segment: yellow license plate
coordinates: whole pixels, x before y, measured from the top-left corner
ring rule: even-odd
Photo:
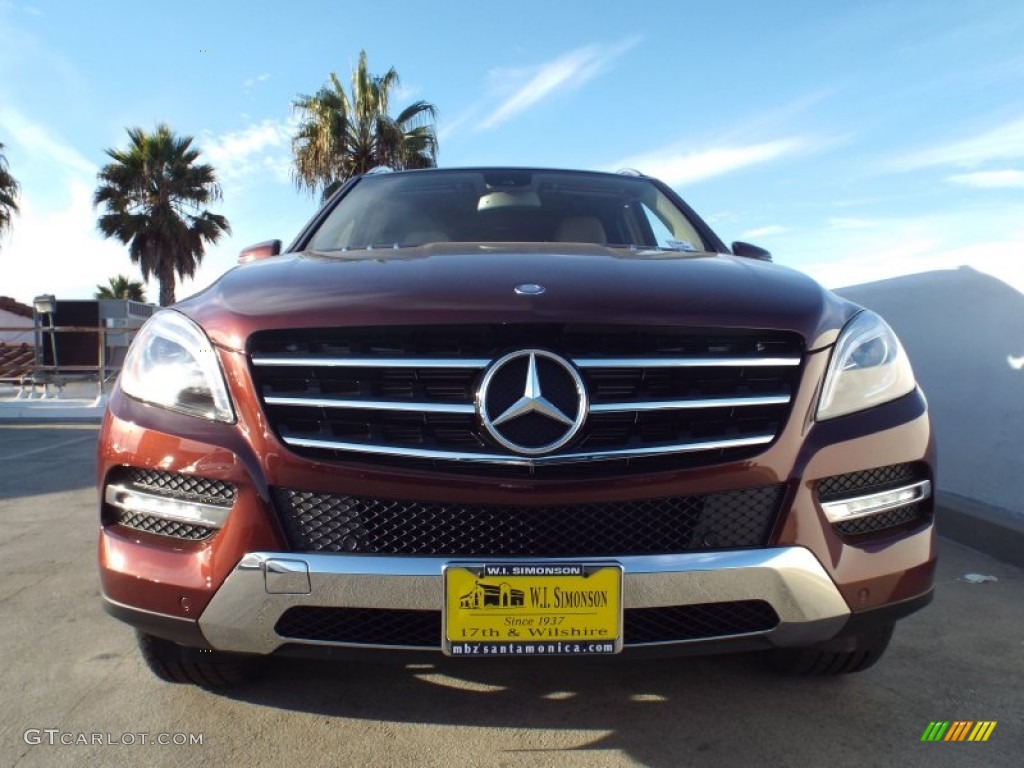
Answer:
[[[622,647],[622,566],[617,564],[541,563],[500,563],[496,564],[448,565],[444,570],[444,652],[451,656],[540,655],[594,655],[618,653]]]

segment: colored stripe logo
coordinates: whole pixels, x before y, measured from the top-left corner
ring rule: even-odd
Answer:
[[[921,742],[934,742],[943,741],[952,742],[975,741],[988,741],[998,721],[933,721],[928,724],[921,737]]]

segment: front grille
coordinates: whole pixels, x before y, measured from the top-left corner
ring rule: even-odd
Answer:
[[[817,490],[820,501],[827,502],[874,493],[928,479],[927,467],[920,463],[904,463],[828,477],[819,481]]]
[[[353,553],[461,556],[581,557],[679,553],[702,550],[766,546],[779,510],[785,486],[774,485],[707,494],[634,501],[531,507],[388,500],[276,488],[273,494],[281,521],[292,550],[303,552],[349,552]]]
[[[769,603],[757,600],[635,609],[624,610],[624,644],[629,645],[697,639],[769,631],[779,623],[779,618]]]
[[[251,372],[270,424],[293,452],[309,457],[429,470],[455,470],[479,474],[571,476],[579,471],[571,463],[581,459],[609,461],[609,472],[653,471],[737,460],[757,454],[776,437],[788,416],[801,369],[803,343],[796,334],[770,331],[538,324],[320,329],[259,332],[250,338]],[[540,458],[523,457],[498,444],[481,426],[474,405],[482,377],[490,364],[507,352],[526,349],[546,349],[576,364],[589,395],[591,412],[576,437],[564,447]]]
[[[442,631],[440,611],[318,607],[299,606],[288,609],[280,618],[275,627],[277,634],[288,639],[366,645],[430,648],[440,648]],[[624,645],[628,646],[713,638],[768,631],[777,626],[779,619],[771,605],[763,601],[751,600],[730,602],[636,609],[625,609],[624,614]]]
[[[897,528],[917,522],[926,517],[927,513],[924,505],[920,503],[914,503],[902,507],[833,524],[834,529],[843,536],[858,536]]]
[[[235,498],[236,491],[234,486],[228,482],[187,474],[130,467],[126,467],[112,475],[111,482],[125,483],[141,490],[185,501],[196,501],[210,504],[231,505]]]
[[[328,642],[410,647],[440,647],[441,629],[441,611],[358,608],[337,608],[300,606],[288,609],[279,619],[275,627],[276,634],[287,638]]]
[[[213,528],[182,522],[154,516],[120,510],[112,510],[110,517],[111,522],[141,531],[180,539],[197,541],[211,537],[217,530]]]

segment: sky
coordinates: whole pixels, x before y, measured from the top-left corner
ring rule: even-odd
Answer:
[[[92,197],[107,149],[127,146],[126,128],[167,122],[177,134],[190,135],[221,181],[224,200],[210,209],[227,217],[233,233],[208,249],[195,279],[178,286],[179,299],[205,287],[235,264],[240,248],[272,238],[290,242],[317,209],[317,199],[297,190],[290,177],[294,98],[317,91],[333,70],[346,84],[362,49],[374,74],[394,67],[401,77],[393,112],[420,98],[437,105],[441,166],[508,165],[614,170],[631,167],[670,183],[725,241],[746,240],[769,249],[777,262],[805,271],[831,288],[924,271],[970,266],[1024,289],[1024,3],[929,0],[894,2],[605,2],[390,2],[179,2],[163,4],[69,0],[0,0],[0,134],[10,171],[21,184],[20,213],[0,243],[0,293],[27,303],[37,294],[90,299],[98,284],[119,273],[141,279],[124,246],[98,235]]]

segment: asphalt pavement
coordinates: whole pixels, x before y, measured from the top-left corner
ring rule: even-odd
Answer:
[[[261,682],[225,693],[158,682],[137,657],[132,631],[102,612],[94,557],[98,522],[94,471],[96,425],[0,425],[0,766],[121,765],[514,766],[889,766],[1021,766],[1024,758],[1024,570],[942,539],[935,602],[902,622],[886,657],[870,671],[838,679],[788,679],[767,672],[755,656],[725,656],[656,661],[461,660],[422,665],[279,660]],[[933,720],[997,721],[987,743],[920,742],[927,725]],[[973,584],[966,574],[996,577]]]

